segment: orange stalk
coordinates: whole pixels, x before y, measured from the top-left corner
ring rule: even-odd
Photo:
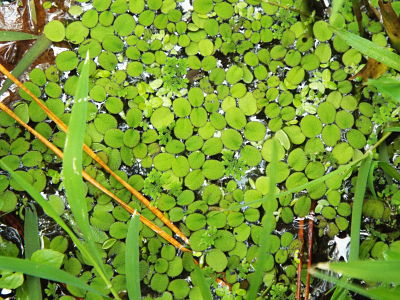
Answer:
[[[305,296],[305,300],[309,300],[310,286],[310,271],[312,263],[312,257],[313,237],[313,233],[314,221],[313,216],[314,218],[314,213],[312,210],[310,213],[310,217],[308,221],[308,252],[307,271],[306,279]]]
[[[134,188],[128,183],[110,169],[104,161],[100,157],[95,154],[93,150],[89,148],[85,143],[83,149],[86,153],[100,165],[112,176],[120,183],[133,195],[140,201],[155,215],[168,227],[174,232],[187,244],[189,244],[189,240],[180,229],[176,226],[167,218],[166,218],[162,212],[152,205],[150,201],[138,191]],[[67,132],[68,128],[66,124],[61,121],[56,115],[43,104],[41,100],[37,97],[14,76],[2,65],[0,63],[0,71],[5,75],[30,96],[53,121],[59,126],[62,131]]]
[[[139,212],[131,207],[107,189],[93,178],[86,172],[82,170],[82,176],[89,182],[106,194],[112,198],[119,204],[127,211],[132,214],[139,215],[140,221],[177,248],[185,252],[190,252],[192,251],[186,248],[172,237],[169,235],[159,227],[146,218],[142,216]],[[63,157],[63,152],[34,129],[27,124],[23,121],[10,109],[7,106],[0,102],[0,109],[4,111],[15,120],[31,133],[50,149],[59,157],[62,159]]]
[[[301,243],[299,251],[299,262],[297,270],[297,277],[296,300],[300,300],[301,298],[301,281],[302,263],[302,259],[303,253],[302,255],[303,250],[304,240],[304,219],[300,219],[299,222],[298,237]]]

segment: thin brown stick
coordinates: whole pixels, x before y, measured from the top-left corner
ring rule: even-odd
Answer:
[[[296,296],[296,300],[300,300],[301,298],[301,282],[302,262],[303,251],[304,241],[304,219],[300,219],[299,221],[298,238],[299,239],[301,243],[299,251],[299,263],[297,269],[297,277]]]
[[[128,183],[110,169],[106,163],[98,156],[84,143],[83,149],[86,153],[100,165],[112,176],[128,190],[132,194],[141,202],[168,227],[174,232],[187,244],[189,244],[189,240],[181,230],[176,226],[167,218],[166,218],[162,212],[152,205],[150,201]],[[25,86],[2,65],[0,63],[0,71],[5,75],[30,96],[49,117],[51,119],[60,127],[62,131],[67,132],[68,128],[66,124],[61,121],[56,115],[43,104],[41,100],[37,97]]]
[[[192,251],[186,248],[172,237],[156,225],[146,218],[142,216],[139,212],[131,207],[107,189],[84,171],[82,171],[82,175],[85,179],[96,187],[103,192],[112,198],[127,211],[132,214],[139,215],[140,221],[177,248],[185,252],[190,252]],[[60,158],[63,159],[63,152],[39,133],[23,121],[10,109],[7,106],[0,102],[0,109],[4,111],[15,120],[19,123],[50,149]]]
[[[313,241],[313,237],[314,231],[313,233],[314,223],[314,213],[313,209],[310,213],[310,217],[308,221],[308,251],[307,272],[306,278],[305,295],[305,300],[309,300],[310,284],[310,271],[312,264],[312,259]]]

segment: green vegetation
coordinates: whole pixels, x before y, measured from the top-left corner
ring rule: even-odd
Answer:
[[[30,92],[20,87],[9,106],[16,117],[1,103],[0,121],[0,207],[4,215],[11,215],[23,224],[23,245],[5,235],[0,237],[0,287],[13,290],[22,299],[147,299],[296,299],[296,293],[319,285],[320,279],[334,283],[336,289],[319,291],[343,299],[359,294],[374,299],[398,299],[399,289],[398,263],[399,259],[400,163],[399,123],[400,59],[394,24],[400,23],[400,4],[372,0],[367,8],[359,1],[333,1],[331,9],[324,8],[323,1],[284,0],[270,1],[251,0],[239,1],[196,0],[187,2],[171,0],[81,0],[66,9],[67,21],[52,20],[45,25],[41,37],[22,32],[1,32],[0,41],[36,40],[11,72],[18,78],[28,70],[24,84]],[[348,262],[337,262],[327,241],[351,235]],[[54,64],[29,67],[51,44],[68,45],[55,55]],[[313,277],[307,279],[307,247],[326,262],[319,262],[310,269]],[[309,243],[299,227],[303,222],[314,227],[314,243]],[[65,125],[48,122],[48,116],[35,99],[40,98],[44,104]],[[3,96],[13,83],[7,79],[0,92]],[[47,12],[56,9],[50,1],[42,5]],[[22,123],[26,123],[44,137],[41,141],[36,133]],[[99,158],[82,147],[85,143]],[[106,172],[100,158],[114,174]],[[343,274],[340,279],[325,271]],[[59,226],[50,233],[46,227]]]

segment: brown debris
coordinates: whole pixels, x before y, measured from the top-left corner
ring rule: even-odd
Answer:
[[[362,81],[366,81],[371,78],[374,79],[378,78],[386,72],[388,68],[385,64],[379,62],[372,58],[369,58],[366,65],[356,74],[348,79],[353,80],[361,76],[362,80]]]
[[[383,24],[388,35],[391,41],[393,46],[396,50],[400,51],[400,20],[393,9],[391,2],[385,3],[384,4],[382,0],[378,1],[382,16],[383,22]]]

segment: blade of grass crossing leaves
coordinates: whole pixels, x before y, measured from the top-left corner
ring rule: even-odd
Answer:
[[[388,50],[387,48],[379,46],[376,44],[368,40],[350,32],[336,28],[331,26],[332,31],[349,45],[363,54],[399,71],[400,71],[400,56]]]
[[[393,98],[394,99],[398,102],[400,102],[400,80],[393,78],[389,77],[385,77],[383,78],[373,79],[369,79],[367,83],[367,85],[375,86],[373,87],[377,88],[377,90],[383,94]]]
[[[365,289],[365,288],[348,282],[335,277],[324,274],[324,273],[313,270],[312,275],[322,280],[327,281],[333,283],[338,286],[348,290],[352,291],[361,295],[372,299],[381,300],[396,300],[400,299],[398,292],[388,289],[375,288],[373,289]]]
[[[251,300],[256,299],[256,295],[262,282],[265,264],[267,260],[269,253],[268,249],[270,240],[270,234],[273,228],[273,205],[272,201],[274,198],[274,191],[276,187],[276,183],[277,181],[276,177],[277,171],[277,149],[278,149],[277,145],[278,141],[275,139],[273,139],[272,148],[272,159],[270,164],[271,166],[269,176],[268,193],[265,200],[266,208],[263,227],[260,236],[260,245],[256,262],[255,271],[254,275],[250,281],[250,288],[248,293],[246,299]]]
[[[74,99],[74,104],[71,111],[70,123],[65,142],[65,148],[63,162],[63,167],[64,185],[68,202],[78,227],[81,231],[96,262],[98,272],[101,277],[114,296],[118,299],[118,295],[112,286],[107,276],[98,251],[94,242],[95,239],[94,232],[90,227],[84,189],[84,184],[82,176],[82,167],[83,145],[86,125],[89,72],[89,57],[87,53],[78,82]]]
[[[27,40],[36,39],[39,37],[36,35],[30,34],[22,32],[10,31],[0,31],[0,42],[16,41],[23,40]]]
[[[97,294],[101,294],[92,287],[86,284],[83,280],[76,277],[67,272],[48,265],[43,263],[34,262],[26,259],[13,258],[13,257],[0,256],[0,269],[6,270],[14,272],[20,272],[24,273],[28,275],[68,284]]]
[[[31,256],[35,251],[40,249],[40,242],[38,226],[38,218],[37,213],[35,207],[31,204],[30,206],[25,208],[24,233],[24,244],[25,258],[29,260]],[[39,278],[30,276],[27,277],[24,283],[17,291],[18,299],[25,299],[38,300],[42,299],[41,284]]]
[[[325,263],[317,264],[317,267],[324,270],[329,270],[338,273],[346,274],[346,276],[363,280],[368,281],[400,284],[400,260],[381,261],[368,260],[366,261],[344,262]]]
[[[350,248],[349,261],[353,261],[358,260],[359,256],[360,238],[360,230],[362,213],[362,209],[364,197],[366,189],[368,176],[372,160],[371,155],[361,162],[357,178],[355,189],[355,193],[353,201],[352,213],[351,222],[351,228],[350,237],[351,235]]]
[[[36,41],[29,49],[24,55],[22,59],[18,63],[11,73],[16,77],[20,77],[25,70],[30,67],[35,60],[51,45],[51,41],[41,34]],[[0,91],[0,96],[14,83],[9,79],[7,79],[4,84]]]
[[[128,231],[126,241],[125,265],[126,271],[126,278],[128,294],[130,300],[137,300],[141,299],[140,277],[139,270],[139,215],[134,214],[131,219],[129,223]]]
[[[400,132],[400,127],[392,127],[384,129],[385,132]]]
[[[194,268],[194,273],[198,280],[198,286],[200,289],[200,290],[203,300],[211,300],[214,298],[213,297],[210,290],[210,286],[207,282],[205,277],[204,272],[198,265],[195,265]]]
[[[400,181],[400,174],[397,170],[397,169],[393,167],[393,166],[386,162],[379,162],[379,165],[382,170],[388,175],[394,179],[398,181]]]
[[[33,186],[17,173],[14,172],[4,161],[0,159],[0,168],[8,172],[16,181],[20,186],[24,187],[25,191],[41,206],[45,213],[47,215],[53,219],[70,237],[73,242],[82,254],[84,256],[96,267],[96,263],[91,253],[87,247],[82,243],[74,233],[55,211],[52,207]],[[95,291],[98,294],[102,294],[101,292]]]

